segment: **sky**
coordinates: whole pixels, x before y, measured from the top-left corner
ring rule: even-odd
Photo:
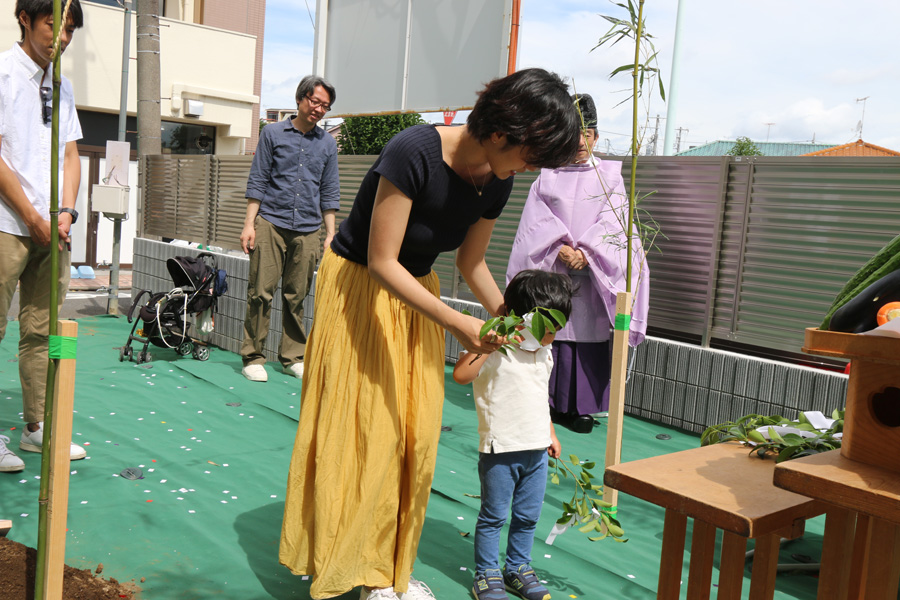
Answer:
[[[900,57],[891,28],[900,22],[900,2],[889,0],[683,0],[677,85],[670,84],[679,0],[645,0],[646,29],[652,36],[667,97],[674,109],[672,145],[680,129],[680,151],[709,142],[745,136],[757,141],[844,144],[858,139],[861,120],[863,140],[900,152]],[[615,68],[630,61],[634,50],[625,43],[593,49],[609,26],[600,14],[626,18],[626,11],[606,0],[522,0],[518,68],[541,67],[558,73],[579,90],[592,95],[598,108],[598,150],[625,154],[631,139],[631,102],[620,103],[630,96],[631,75],[608,76]],[[261,108],[294,107],[293,94],[300,77],[312,71],[316,0],[267,0]],[[662,153],[668,106],[654,92],[638,111],[646,145],[660,115],[658,154]],[[441,114],[423,115],[429,120],[443,122]],[[870,25],[879,31],[864,31]]]

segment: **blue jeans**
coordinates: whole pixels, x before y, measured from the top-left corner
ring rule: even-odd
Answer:
[[[522,565],[530,563],[535,528],[540,515],[546,486],[548,462],[546,449],[492,454],[480,453],[479,464],[479,474],[481,485],[481,508],[478,516],[474,541],[476,573],[484,573],[489,570],[499,571],[499,542],[500,534],[512,504],[506,552],[506,570],[513,571]]]

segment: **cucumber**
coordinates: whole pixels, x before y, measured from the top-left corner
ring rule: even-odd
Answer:
[[[900,269],[900,235],[898,235],[873,256],[843,287],[836,297],[820,327],[823,330],[828,330],[832,316],[838,309],[855,297],[868,287],[883,277],[896,270]]]

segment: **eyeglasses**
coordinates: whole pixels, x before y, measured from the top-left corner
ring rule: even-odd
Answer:
[[[330,103],[326,103],[307,95],[305,97],[309,103],[312,108],[323,108],[324,112],[330,112],[332,107]]]
[[[52,89],[48,87],[40,87],[40,93],[42,104],[42,112],[43,122],[45,125],[50,123],[52,119]]]

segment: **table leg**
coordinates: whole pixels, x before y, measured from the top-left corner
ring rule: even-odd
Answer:
[[[707,522],[694,519],[690,555],[690,566],[687,595],[688,600],[709,600],[710,594],[715,547],[716,528]]]
[[[769,534],[756,539],[753,558],[753,562],[749,600],[772,600],[774,595],[776,574],[780,547],[780,534]]]
[[[720,562],[719,588],[717,596],[717,600],[740,600],[746,554],[747,538],[724,530]]]
[[[853,540],[852,553],[849,558],[849,573],[847,587],[847,597],[853,600],[850,592],[855,590],[855,598],[866,598],[866,573],[868,562],[869,544],[873,519],[867,515],[857,514]]]
[[[870,600],[896,600],[900,578],[900,552],[896,551],[900,543],[900,526],[880,519],[873,519],[869,545],[868,562],[866,574],[866,592],[865,599]]]
[[[657,600],[677,600],[680,595],[680,591],[687,519],[686,515],[667,508],[665,517]]]
[[[856,517],[855,512],[834,507],[826,513],[826,518],[818,589],[817,600],[847,600],[851,555]]]

